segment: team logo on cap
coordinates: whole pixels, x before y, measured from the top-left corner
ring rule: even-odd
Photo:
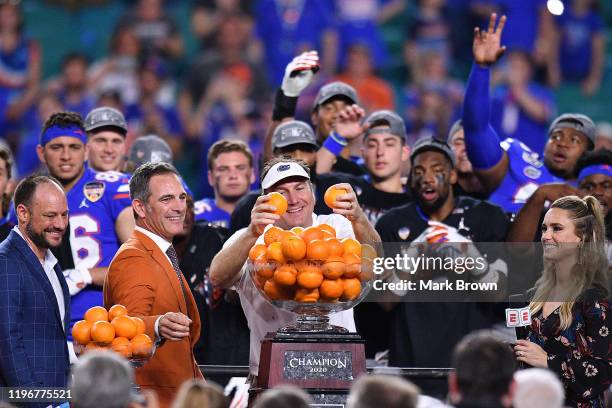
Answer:
[[[283,172],[289,170],[291,166],[288,164],[282,164],[284,165],[280,165],[277,169],[277,172]]]
[[[281,133],[280,138],[282,140],[293,138],[297,138],[304,137],[304,133],[303,129],[297,128],[289,128],[291,129],[287,129]]]
[[[97,202],[103,195],[105,191],[105,183],[98,181],[94,181],[85,184],[83,188],[83,192],[86,198],[93,203]]]

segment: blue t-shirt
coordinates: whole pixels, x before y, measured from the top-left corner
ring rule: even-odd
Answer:
[[[231,219],[231,215],[224,210],[218,207],[217,206],[214,199],[205,198],[197,201],[194,204],[195,222],[206,222],[211,224],[229,229]]]
[[[499,86],[492,91],[491,102],[491,124],[502,140],[506,138],[511,138],[516,139],[524,143],[533,151],[541,155],[547,140],[548,126],[548,122],[539,122],[531,118],[521,109],[512,96],[508,86]],[[530,82],[527,88],[530,95],[547,106],[550,117],[554,116],[555,110],[554,94],[547,88],[534,82]]]
[[[569,80],[581,80],[588,76],[591,69],[592,47],[592,37],[601,32],[603,25],[601,17],[596,13],[591,11],[583,16],[578,16],[574,14],[572,8],[569,6],[565,13],[555,19],[555,21],[561,34],[561,41],[559,54],[562,77]]]
[[[516,214],[529,198],[541,184],[557,182],[564,182],[564,180],[551,174],[542,161],[539,160],[539,155],[531,150],[523,143],[514,139],[508,138],[500,143],[501,147],[506,151],[508,158],[508,169],[506,174],[500,185],[490,196],[488,200],[489,201],[500,206],[508,213]]]
[[[115,230],[115,222],[122,210],[131,205],[129,194],[129,177],[119,172],[96,172],[86,166],[85,173],[66,195],[69,209],[70,237],[71,250],[75,267],[81,266],[86,268],[107,267],[117,252],[121,244]],[[89,286],[71,298],[71,318],[70,327],[82,318],[89,307],[103,305],[103,295],[100,287]],[[71,340],[71,330],[68,335]]]

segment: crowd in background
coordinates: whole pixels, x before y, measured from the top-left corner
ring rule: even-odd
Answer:
[[[0,10],[0,138],[7,140],[16,156],[18,178],[36,171],[35,148],[42,121],[53,111],[70,110],[84,115],[96,105],[114,106],[125,112],[129,127],[128,145],[137,136],[156,133],[169,143],[179,166],[197,196],[212,196],[212,188],[200,177],[206,169],[205,152],[218,139],[235,138],[245,141],[258,158],[270,115],[273,89],[280,84],[285,65],[302,50],[317,49],[321,56],[321,70],[316,81],[300,99],[297,118],[309,121],[312,99],[321,85],[337,78],[355,87],[367,112],[379,109],[395,109],[404,118],[411,143],[424,136],[445,137],[452,122],[460,116],[466,70],[469,66],[471,29],[493,10],[507,14],[510,21],[503,40],[511,53],[494,73],[492,124],[502,137],[519,137],[536,152],[542,152],[547,126],[557,112],[552,89],[562,83],[578,83],[586,96],[597,93],[604,78],[605,28],[597,0],[565,0],[565,13],[553,17],[544,1],[458,0],[425,0],[414,2],[399,0],[322,1],[318,0],[274,1],[193,1],[189,10],[190,21],[175,21],[172,11],[179,5],[174,1],[144,0],[120,2],[125,12],[108,37],[108,52],[105,56],[93,55],[86,49],[78,49],[61,56],[61,72],[43,72],[44,58],[51,58],[52,50],[41,50],[40,39],[30,37],[23,10],[28,5],[8,1]],[[400,20],[401,39],[392,44],[382,34],[386,23]],[[198,48],[187,51],[184,25]]]

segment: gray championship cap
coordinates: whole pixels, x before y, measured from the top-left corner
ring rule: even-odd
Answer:
[[[335,97],[343,97],[349,99],[353,103],[359,104],[359,101],[356,90],[351,86],[343,82],[337,81],[325,85],[321,87],[315,99],[313,109],[314,110],[318,108],[318,106],[326,102]]]
[[[417,140],[412,149],[410,157],[412,164],[417,155],[426,151],[437,151],[443,153],[451,161],[453,168],[455,165],[455,157],[453,152],[450,146],[444,141],[437,139],[433,137],[424,137],[418,140]]]
[[[84,126],[86,133],[104,127],[113,127],[118,129],[123,135],[127,134],[128,129],[127,127],[127,123],[123,114],[119,110],[109,107],[99,107],[90,111],[87,115],[84,121]]]
[[[557,117],[550,126],[548,134],[550,136],[554,130],[565,128],[571,128],[584,134],[591,143],[590,144],[589,150],[594,147],[597,133],[595,124],[588,116],[577,113],[566,113]]]
[[[173,157],[172,152],[169,146],[163,139],[156,135],[145,135],[137,138],[132,145],[129,152],[128,159],[133,163],[136,168],[145,163],[150,162],[155,163],[160,162],[173,163]]]
[[[311,127],[306,122],[295,120],[284,122],[277,127],[273,133],[272,140],[272,150],[298,144],[306,144],[311,145],[315,148],[319,148],[316,142],[316,137]]]
[[[402,118],[395,112],[388,110],[380,110],[372,113],[364,120],[364,124],[370,125],[370,127],[375,126],[388,126],[388,128],[371,128],[366,131],[364,135],[364,139],[368,137],[369,135],[379,133],[390,133],[399,137],[404,141],[406,138],[406,133],[405,124]]]

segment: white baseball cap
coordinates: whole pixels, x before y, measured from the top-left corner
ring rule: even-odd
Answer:
[[[271,167],[264,178],[261,183],[263,189],[265,190],[273,186],[279,182],[290,177],[302,177],[309,180],[311,179],[307,171],[299,164],[295,162],[279,162]]]

